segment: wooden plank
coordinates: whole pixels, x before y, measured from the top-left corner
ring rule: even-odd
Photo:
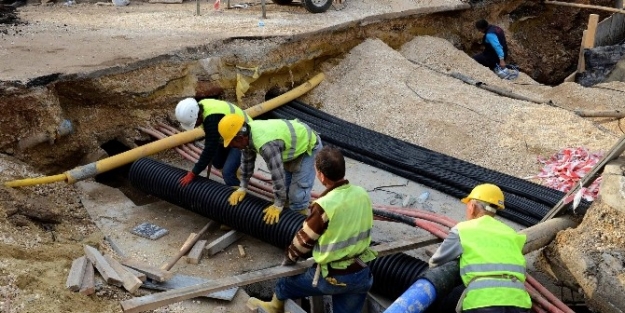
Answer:
[[[86,295],[90,295],[94,293],[95,293],[95,278],[94,267],[92,263],[87,259],[87,264],[79,292],[82,294]]]
[[[619,139],[619,140],[603,157],[599,162],[595,164],[591,170],[577,183],[575,185],[545,216],[540,222],[544,222],[554,217],[569,206],[572,201],[568,201],[569,198],[580,190],[580,184],[583,187],[588,187],[595,180],[606,165],[611,161],[619,157],[625,150],[625,135]]]
[[[124,266],[125,269],[131,273],[136,277],[143,282],[144,282],[147,280],[147,276],[145,274],[134,269],[126,266]]]
[[[245,234],[235,231],[237,230],[231,230],[212,242],[205,248],[206,250],[207,256],[212,256],[219,252],[223,250],[242,237]]]
[[[585,29],[583,32],[578,59],[577,73],[581,73],[585,72],[585,65],[584,48],[584,44],[586,40],[587,32]]]
[[[183,288],[121,301],[122,310],[129,313],[140,312],[154,309],[166,305],[200,296],[209,292],[213,292],[230,288],[236,286],[241,286],[282,277],[297,275],[303,273],[311,267],[315,260],[310,259],[290,266],[279,266],[215,280]],[[440,242],[441,240],[432,236],[424,236],[409,240],[405,240],[382,244],[372,247],[380,256],[423,247]]]
[[[206,246],[207,241],[205,240],[201,240],[196,242],[196,243],[188,254],[187,257],[187,263],[192,264],[199,264],[201,258],[202,258],[205,246]]]
[[[584,44],[584,48],[587,49],[591,49],[595,47],[595,45],[596,31],[599,19],[599,15],[595,14],[590,14],[587,28],[587,32]]]
[[[192,241],[188,242],[191,244],[187,245],[183,244],[183,245],[179,252],[174,256],[166,263],[161,266],[161,269],[168,271],[172,268],[181,257],[187,254],[194,244],[208,231],[216,228],[220,225],[213,221],[209,221],[194,237]]]
[[[239,253],[241,257],[246,257],[246,252],[243,245],[238,245],[238,247]]]
[[[123,265],[109,255],[104,255],[105,259],[118,274],[122,280],[123,287],[128,291],[133,294],[137,291],[142,284],[142,281],[133,274],[127,270],[125,268]]]
[[[576,78],[577,71],[574,71],[574,72],[565,78],[563,82],[575,82],[575,78]]]
[[[625,110],[575,110],[574,113],[581,117],[608,117],[621,118],[625,117]]]
[[[87,257],[94,265],[100,274],[107,283],[112,284],[118,286],[122,286],[121,279],[115,270],[111,267],[98,250],[90,246],[84,245],[84,250]]]
[[[73,260],[66,282],[66,288],[72,291],[76,292],[80,290],[81,283],[82,283],[86,268],[88,260],[86,256],[82,256]]]
[[[125,258],[121,263],[126,266],[134,269],[140,272],[145,274],[149,278],[161,282],[167,281],[172,278],[173,274],[172,272],[161,269],[150,265],[144,262],[142,262],[129,258]]]
[[[564,2],[556,1],[544,1],[545,4],[573,7],[577,8],[588,9],[600,10],[609,12],[625,14],[625,10],[609,7],[593,5],[589,5],[573,3]]]

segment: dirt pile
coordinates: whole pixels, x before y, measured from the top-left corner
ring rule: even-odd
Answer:
[[[499,96],[482,89],[469,85],[449,76],[451,72],[458,72],[498,87],[541,99],[553,88],[539,85],[524,74],[516,81],[501,80],[444,39],[421,35],[403,46],[399,53],[378,40],[370,39],[353,49],[338,65],[327,71],[327,79],[307,96],[308,102],[321,106],[322,110],[354,123],[418,145],[518,177],[533,175],[539,170],[536,160],[537,155],[548,156],[565,147],[584,146],[592,150],[608,150],[615,141],[615,135],[602,132],[591,122],[577,116],[570,111],[543,104],[521,101]]]

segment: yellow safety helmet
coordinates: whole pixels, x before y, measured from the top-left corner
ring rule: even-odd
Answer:
[[[500,188],[493,184],[489,184],[487,183],[478,185],[473,189],[469,195],[461,200],[465,204],[474,199],[482,201],[494,205],[499,209],[504,210],[504,195]]]
[[[237,135],[243,126],[245,121],[243,117],[239,115],[235,114],[228,114],[221,119],[218,125],[218,131],[224,141],[224,147],[228,147],[230,143]]]

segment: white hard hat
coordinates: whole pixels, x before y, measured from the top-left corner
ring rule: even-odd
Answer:
[[[195,99],[191,98],[187,98],[180,101],[177,106],[175,110],[175,114],[177,119],[180,123],[182,128],[186,130],[190,130],[194,128],[198,117],[199,111],[199,107],[198,103]]]

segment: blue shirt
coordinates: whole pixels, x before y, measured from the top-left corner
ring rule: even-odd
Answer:
[[[491,45],[494,49],[498,56],[500,60],[504,60],[504,53],[503,48],[500,43],[496,34],[494,33],[487,33],[485,37],[486,39],[485,38],[486,43]]]

